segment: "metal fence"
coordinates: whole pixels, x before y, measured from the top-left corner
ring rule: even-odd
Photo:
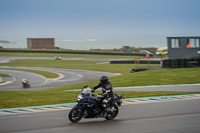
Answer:
[[[61,51],[45,50],[8,50],[0,49],[0,52],[17,52],[32,53],[60,53],[75,54],[88,54],[103,55],[118,55],[133,56],[142,56],[142,57],[146,56],[146,54],[138,53],[119,53],[115,52],[117,53],[111,52],[95,52],[79,51]]]
[[[152,64],[160,64],[160,61],[156,61],[152,60],[151,61],[145,60],[113,60],[115,61],[110,61],[110,64],[149,64],[147,63]]]

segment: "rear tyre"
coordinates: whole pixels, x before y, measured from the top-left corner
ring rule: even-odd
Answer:
[[[118,115],[119,109],[117,105],[115,104],[114,104],[110,106],[108,110],[107,114],[105,118],[107,120],[112,120]]]
[[[83,116],[83,111],[80,109],[74,108],[73,107],[69,113],[68,117],[71,122],[75,123],[81,120]]]

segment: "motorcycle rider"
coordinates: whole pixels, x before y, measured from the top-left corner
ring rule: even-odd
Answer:
[[[22,83],[27,83],[29,82],[25,79],[22,79]]]
[[[28,80],[24,79],[22,79],[22,83],[24,88],[29,87],[29,86],[26,85],[30,82]]]
[[[113,100],[113,90],[111,82],[109,81],[107,76],[102,76],[100,79],[100,81],[97,85],[92,88],[92,92],[93,92],[97,89],[101,87],[102,89],[103,95],[102,93],[103,98],[102,105],[104,108],[104,110],[106,110],[108,106]],[[105,114],[104,115],[105,117]]]

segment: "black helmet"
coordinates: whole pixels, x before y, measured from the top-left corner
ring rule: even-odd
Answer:
[[[108,77],[106,76],[102,76],[100,79],[100,83],[105,84],[108,82]]]

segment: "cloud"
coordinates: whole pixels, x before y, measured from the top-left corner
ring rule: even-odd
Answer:
[[[88,41],[98,41],[95,39],[88,39]]]

